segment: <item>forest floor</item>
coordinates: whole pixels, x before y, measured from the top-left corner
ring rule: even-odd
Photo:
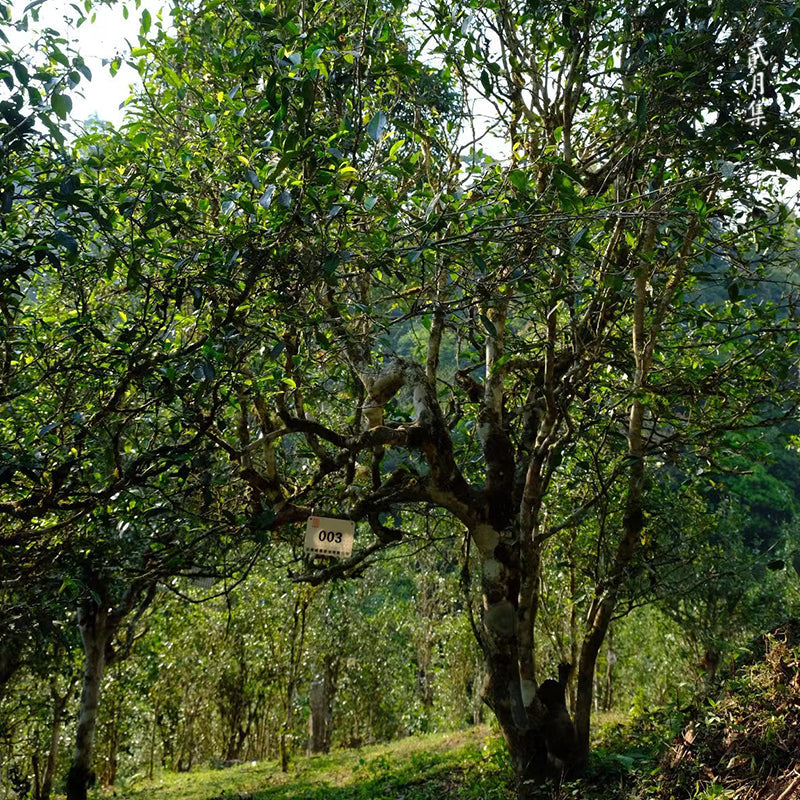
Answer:
[[[763,637],[757,657],[731,677],[717,697],[687,714],[681,731],[664,755],[655,784],[658,791],[649,796],[662,800],[687,797],[730,798],[737,800],[800,800],[800,621],[794,620]]]
[[[338,750],[326,755],[294,758],[287,773],[282,773],[277,762],[249,762],[224,769],[198,769],[179,774],[167,773],[153,781],[143,779],[110,789],[95,791],[92,796],[97,800],[112,797],[122,800],[391,800],[439,800],[456,797],[465,800],[504,800],[513,796],[507,784],[508,771],[500,739],[484,725],[462,731],[409,737],[398,741],[350,750]]]
[[[630,720],[607,718],[597,720],[592,757],[585,775],[578,781],[542,787],[537,797],[549,800],[800,800],[800,622],[764,637],[754,649],[751,663],[737,670],[715,697],[690,708],[662,710]],[[484,725],[460,732],[409,737],[395,742],[317,756],[295,758],[286,774],[273,762],[253,762],[224,769],[198,769],[186,774],[165,774],[155,781],[137,780],[110,790],[95,790],[93,800],[293,800],[513,800],[511,770],[500,735]]]
[[[99,789],[91,793],[92,800],[284,800],[513,800],[516,796],[511,780],[512,771],[500,733],[484,725],[457,732],[414,736],[393,742],[348,750],[337,750],[329,754],[294,758],[287,773],[282,773],[277,762],[250,762],[223,769],[197,768],[188,773],[166,773],[152,781],[140,777],[110,789]],[[592,763],[581,781],[541,787],[541,800],[618,800],[629,797],[632,786],[655,766],[656,754],[664,750],[663,718],[639,720],[633,726],[619,715],[600,715]]]

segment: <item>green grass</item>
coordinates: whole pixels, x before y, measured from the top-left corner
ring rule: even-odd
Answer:
[[[504,768],[502,750],[484,726],[461,732],[411,737],[396,742],[353,750],[340,750],[327,755],[295,758],[288,773],[283,774],[275,762],[245,764],[226,769],[199,769],[180,774],[165,773],[155,781],[137,780],[109,791],[98,790],[91,795],[98,800],[106,799],[111,792],[119,800],[211,800],[215,798],[265,800],[441,800],[446,797],[461,800],[505,800],[514,796],[506,784],[508,774]]]
[[[669,708],[627,718],[620,715],[597,715],[592,754],[584,774],[577,780],[548,782],[530,794],[538,800],[630,800],[646,798],[740,796],[736,787],[746,787],[748,796],[754,796],[768,786],[778,787],[786,798],[796,787],[796,763],[791,759],[800,744],[800,648],[792,650],[782,641],[774,643],[766,658],[730,682],[726,694],[693,710],[693,716]],[[224,770],[203,769],[183,774],[166,774],[155,782],[140,780],[91,795],[93,800],[105,800],[111,792],[119,800],[513,800],[512,772],[501,736],[482,727],[461,732],[412,737],[397,742],[295,760],[289,772],[283,775],[275,762],[247,764]],[[692,717],[695,723],[695,738],[678,760],[661,758]],[[732,743],[739,758],[731,758]]]
[[[90,794],[91,800],[222,800],[513,800],[512,769],[501,736],[484,726],[460,732],[409,737],[395,742],[310,757],[296,756],[285,775],[276,762],[247,763],[226,769],[198,768],[188,773],[164,773],[153,782],[140,777],[106,790],[98,789]],[[661,750],[674,734],[664,713],[632,720],[616,715],[598,715],[593,744],[593,754],[585,774],[577,781],[548,783],[533,794],[539,800],[619,800],[650,795],[645,791]]]

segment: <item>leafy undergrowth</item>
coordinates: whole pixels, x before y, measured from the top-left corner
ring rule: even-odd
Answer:
[[[800,796],[800,628],[790,624],[765,637],[764,659],[744,669],[740,675],[729,681],[722,699],[711,703],[693,716],[664,759],[657,784],[653,791],[643,796],[667,800],[729,798],[737,800],[798,800]]]
[[[199,769],[180,774],[166,773],[157,781],[140,780],[93,794],[96,800],[105,800],[112,791],[116,800],[512,800],[515,796],[510,763],[500,734],[483,726],[456,733],[411,737],[396,742],[353,750],[340,750],[327,755],[296,759],[287,774],[282,774],[274,762],[246,764],[224,769]],[[666,741],[663,715],[653,715],[630,723],[610,722],[600,725],[590,768],[581,780],[542,786],[536,796],[542,800],[619,800],[628,796],[635,782],[654,768],[658,746]]]
[[[196,769],[188,773],[164,773],[158,780],[135,779],[112,789],[94,791],[92,800],[106,800],[110,795],[119,800],[512,800],[515,796],[511,765],[500,733],[481,726],[462,732],[411,737],[391,743],[306,758],[297,758],[284,775],[275,762],[247,763],[224,769]],[[639,778],[651,772],[666,739],[663,715],[652,715],[632,723],[610,722],[600,725],[590,767],[581,780],[545,785],[535,795],[540,800],[620,800],[627,797]]]
[[[607,714],[596,714],[594,720],[595,728],[592,738],[592,751],[587,769],[580,778],[551,783],[541,787],[533,795],[534,800],[631,800],[638,797],[640,787],[647,785],[672,735],[681,729],[682,718],[667,709],[630,718]]]
[[[155,781],[140,780],[129,785],[95,793],[96,800],[107,798],[112,791],[116,800],[398,800],[440,800],[451,797],[466,800],[508,800],[512,797],[502,749],[496,737],[484,726],[461,732],[413,737],[388,744],[334,752],[328,755],[297,758],[285,775],[274,761],[239,765],[223,770],[203,769],[181,774],[167,774]]]
[[[613,721],[597,726],[590,765],[582,779],[546,785],[535,793],[536,800],[795,800],[800,800],[800,625],[795,635],[787,629],[767,636],[763,660],[749,666],[727,684],[723,698],[687,714],[666,710],[638,717],[632,721]],[[196,770],[186,774],[165,774],[159,781],[140,781],[112,790],[117,800],[512,800],[514,796],[510,765],[500,736],[481,727],[458,733],[411,737],[397,742],[295,760],[287,774],[282,774],[274,762],[246,764],[223,770]],[[93,797],[102,800],[109,794],[98,790]]]

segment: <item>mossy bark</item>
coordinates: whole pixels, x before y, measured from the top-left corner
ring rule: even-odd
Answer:
[[[92,761],[101,687],[106,665],[106,651],[111,633],[109,619],[108,603],[90,596],[79,606],[78,621],[84,652],[84,667],[75,748],[71,765],[67,777],[67,800],[86,800],[88,787],[93,783]]]

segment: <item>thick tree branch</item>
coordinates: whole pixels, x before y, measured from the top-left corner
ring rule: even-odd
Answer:
[[[389,547],[396,545],[397,543],[388,544],[378,541],[350,557],[321,570],[302,574],[290,574],[291,580],[296,583],[306,583],[314,586],[319,585],[337,578],[348,577],[352,578],[361,573],[370,563],[365,563],[370,556]]]

